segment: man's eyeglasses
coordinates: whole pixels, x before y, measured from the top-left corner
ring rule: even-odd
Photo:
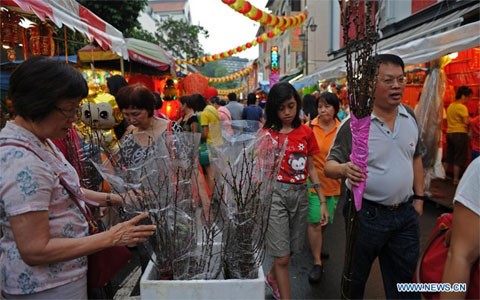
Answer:
[[[390,77],[384,78],[380,78],[379,81],[383,84],[389,87],[393,87],[396,81],[399,86],[403,86],[406,84],[406,80],[407,81],[405,76],[400,76],[402,77],[394,78]]]
[[[74,118],[75,116],[79,116],[80,112],[80,108],[70,109],[68,110],[57,107],[55,107],[56,110],[62,113],[62,114],[65,118],[70,119]]]

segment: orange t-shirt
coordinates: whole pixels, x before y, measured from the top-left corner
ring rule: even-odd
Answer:
[[[322,191],[325,196],[336,196],[340,195],[340,189],[341,179],[333,179],[329,178],[324,175],[324,166],[326,162],[327,157],[336,135],[337,130],[341,123],[337,119],[334,126],[327,132],[320,126],[318,122],[318,118],[316,118],[310,122],[318,145],[320,149],[320,152],[314,155],[314,162],[320,182]]]

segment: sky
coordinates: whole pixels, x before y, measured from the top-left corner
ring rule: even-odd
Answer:
[[[223,52],[242,45],[255,39],[259,24],[231,8],[220,0],[189,0],[193,25],[202,25],[209,33],[209,38],[205,39],[202,35],[199,39],[204,49],[205,53],[215,54]],[[253,47],[235,55],[243,58],[254,59],[258,57],[258,47]],[[248,0],[252,5],[266,12],[265,6],[268,0]]]

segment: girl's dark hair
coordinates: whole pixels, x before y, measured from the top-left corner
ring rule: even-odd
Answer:
[[[88,95],[88,89],[87,82],[79,71],[64,62],[54,60],[50,58],[38,56],[30,58],[17,67],[15,71],[11,74],[9,84],[8,96],[12,101],[16,114],[27,120],[35,121],[45,119],[55,108],[59,101],[69,99],[76,99],[80,100]]]
[[[205,98],[200,94],[192,94],[189,101],[192,101],[192,107],[196,113],[197,112],[203,111],[203,110],[207,105]],[[188,104],[188,100],[187,102],[187,106],[190,107]]]
[[[120,89],[116,95],[116,99],[118,106],[120,110],[132,108],[133,109],[143,109],[147,110],[149,118],[153,116],[155,105],[154,95],[148,88],[138,82],[137,84],[126,86]]]
[[[295,128],[299,127],[301,123],[299,115],[301,104],[301,100],[300,96],[293,86],[287,82],[281,82],[274,85],[271,89],[268,95],[265,111],[266,113],[266,120],[265,124],[263,128],[270,128],[279,131],[282,127],[282,123],[278,116],[278,111],[280,107],[285,101],[289,100],[293,97],[296,101],[297,109],[295,116],[292,123],[292,127]]]
[[[108,78],[107,79],[107,86],[109,90],[109,93],[115,97],[120,89],[128,85],[128,84],[124,77],[120,75],[115,75]]]
[[[338,118],[337,115],[339,111],[340,107],[340,101],[336,94],[334,93],[327,92],[323,92],[318,98],[316,101],[317,111],[318,114],[318,105],[320,101],[324,101],[328,104],[333,106],[335,111],[334,116],[334,118]]]
[[[310,120],[312,120],[318,115],[318,111],[317,106],[318,108],[318,103],[313,95],[309,94],[303,97],[302,106],[303,111],[306,116],[307,114],[310,116]]]

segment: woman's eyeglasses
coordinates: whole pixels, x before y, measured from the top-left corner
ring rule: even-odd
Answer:
[[[74,118],[74,117],[79,115],[81,110],[80,108],[70,109],[68,110],[57,107],[54,108],[61,113],[65,118],[70,119]]]

